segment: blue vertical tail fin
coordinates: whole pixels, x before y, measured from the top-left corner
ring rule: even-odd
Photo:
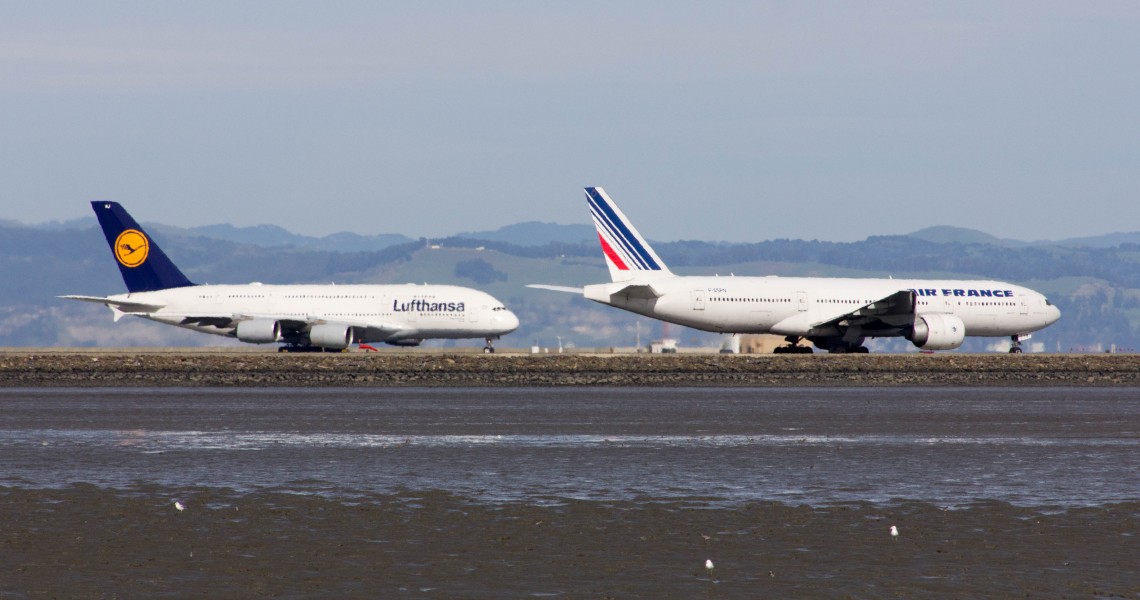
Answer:
[[[120,204],[107,201],[93,201],[92,206],[119,268],[125,284],[130,292],[144,292],[195,285],[173,264],[167,256]]]

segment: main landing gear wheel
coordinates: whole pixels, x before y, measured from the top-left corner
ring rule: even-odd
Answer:
[[[798,344],[801,338],[793,336],[788,336],[786,339],[789,345],[785,346],[776,347],[773,351],[774,354],[811,354],[815,351],[809,346],[799,346]]]

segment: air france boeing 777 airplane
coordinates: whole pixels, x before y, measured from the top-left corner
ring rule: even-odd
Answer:
[[[429,338],[482,338],[486,340],[485,352],[493,352],[493,340],[518,328],[518,318],[493,297],[476,289],[447,285],[315,285],[197,285],[189,281],[158,246],[117,202],[98,201],[91,203],[130,293],[105,297],[61,296],[70,299],[104,304],[111,309],[117,322],[123,315],[132,315],[158,322],[253,343],[284,343],[280,351],[321,349],[342,350],[355,343],[381,342],[401,346],[414,346]]]
[[[871,279],[779,277],[719,277],[674,275],[601,187],[584,190],[613,282],[577,288],[539,284],[530,287],[583,294],[588,299],[650,317],[706,331],[725,333],[769,333],[785,336],[789,345],[775,349],[777,353],[811,352],[811,348],[796,345],[803,339],[831,352],[868,352],[863,342],[870,337],[903,337],[923,350],[948,350],[960,347],[965,336],[1010,337],[1012,353],[1021,353],[1021,340],[1058,320],[1061,312],[1041,294],[1024,287],[998,281]]]

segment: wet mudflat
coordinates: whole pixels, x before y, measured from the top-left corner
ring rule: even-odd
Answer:
[[[127,492],[82,485],[59,490],[0,489],[0,546],[6,571],[0,582],[0,597],[295,598],[489,598],[898,598],[1056,598],[1135,597],[1140,591],[1137,539],[1140,503],[1046,512],[994,502],[951,511],[924,502],[903,502],[881,507],[859,504],[815,508],[760,501],[725,507],[694,498],[632,501],[577,500],[553,504],[518,502],[490,504],[442,492],[407,492],[345,500],[318,496],[202,488],[177,490],[144,486]],[[186,510],[178,513],[167,500],[173,493],[186,496]],[[902,535],[894,542],[888,534],[889,524],[897,524]],[[714,572],[705,573],[704,560],[714,560]]]
[[[1140,393],[1126,389],[571,389],[240,390],[168,389],[0,389],[0,598],[82,597],[655,598],[1137,597],[1140,593]]]

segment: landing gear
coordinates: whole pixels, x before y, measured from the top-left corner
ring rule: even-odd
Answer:
[[[496,351],[493,346],[493,338],[485,338],[485,342],[486,344],[483,349],[483,353],[488,354],[492,354]]]
[[[1011,335],[1011,346],[1009,350],[1009,354],[1020,354],[1023,352],[1021,346],[1021,340],[1020,336],[1016,335]]]
[[[774,354],[811,354],[815,351],[809,346],[799,346],[798,344],[802,338],[795,336],[788,336],[784,339],[788,342],[787,346],[776,347],[773,351]]]

